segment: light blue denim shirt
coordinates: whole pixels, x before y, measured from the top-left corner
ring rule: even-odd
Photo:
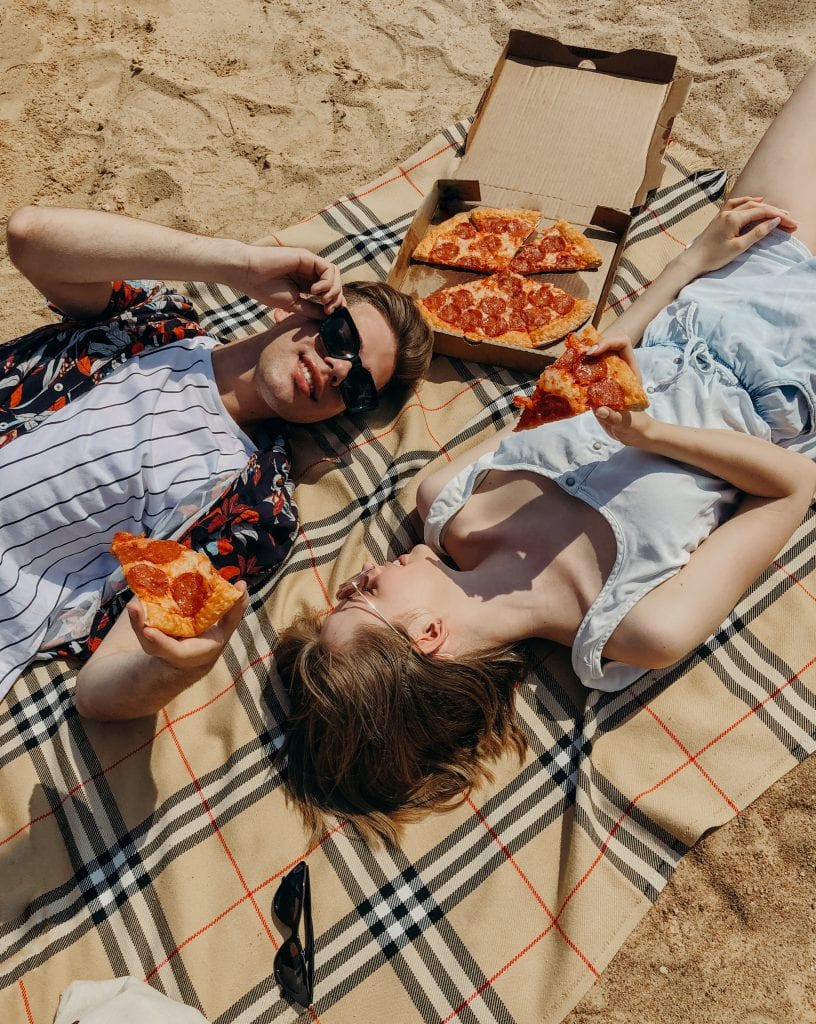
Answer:
[[[816,337],[810,324],[816,311],[816,263],[804,247],[779,231],[723,272],[694,281],[648,328],[638,358],[651,403],[650,413],[658,419],[701,427],[735,429],[806,451],[813,438],[814,379],[816,375]],[[444,528],[489,470],[538,472],[601,513],[613,529],[618,551],[610,575],[579,626],[572,652],[572,666],[584,685],[612,692],[624,688],[645,672],[643,668],[602,660],[604,645],[627,613],[644,596],[683,567],[694,550],[732,510],[739,493],[724,481],[683,464],[622,445],[608,437],[590,413],[508,436],[495,452],[488,453],[451,480],[432,504],[425,525],[426,543],[443,552]],[[768,289],[767,275],[799,276],[796,283],[781,277]],[[783,312],[765,299],[782,295]],[[779,356],[787,348],[790,358]]]

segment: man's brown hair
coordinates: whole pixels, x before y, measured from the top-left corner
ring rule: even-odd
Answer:
[[[459,805],[475,784],[493,777],[488,763],[510,748],[522,758],[527,743],[514,718],[514,689],[528,667],[527,647],[518,644],[456,660],[421,654],[405,631],[361,626],[347,650],[335,651],[320,640],[321,618],[306,615],[283,632],[276,654],[277,668],[291,701],[285,743],[280,755],[287,758],[287,789],[313,833],[324,827],[324,814],[335,814],[350,820],[367,840],[397,842],[402,825],[429,812]]]
[[[343,287],[344,296],[352,313],[355,304],[367,302],[383,315],[396,336],[397,342],[396,366],[388,387],[399,386],[407,387],[417,382],[425,376],[431,360],[433,347],[433,334],[431,328],[423,318],[415,301],[403,293],[384,283],[352,282]]]

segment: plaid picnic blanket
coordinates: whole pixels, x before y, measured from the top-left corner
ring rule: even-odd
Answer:
[[[371,850],[340,820],[310,847],[269,758],[282,741],[284,706],[271,655],[277,630],[307,605],[326,608],[333,590],[367,558],[393,558],[420,538],[414,492],[425,474],[506,422],[523,376],[503,369],[437,358],[429,376],[403,408],[382,407],[361,431],[346,418],[297,432],[294,443],[302,526],[289,562],[252,594],[252,608],[219,666],[154,719],[107,725],[81,722],[71,704],[73,672],[58,662],[36,668],[15,686],[0,711],[0,1010],[3,1020],[48,1024],[69,981],[133,974],[220,1024],[281,1021],[558,1022],[586,991],[657,896],[683,855],[705,830],[725,822],[816,747],[816,517],[814,513],[714,636],[681,663],[646,675],[624,692],[606,695],[581,689],[571,672],[566,650],[545,645],[536,672],[518,689],[518,717],[530,743],[526,763],[500,762],[494,784],[472,793],[461,807],[409,827],[402,848]],[[339,263],[347,278],[384,278],[414,210],[434,179],[452,175],[467,129],[459,123],[383,178],[275,237],[318,250]],[[709,219],[726,183],[722,171],[687,172],[670,147],[664,182],[635,221],[604,320],[613,318]],[[286,1003],[273,979],[272,962],[282,937],[270,909],[280,876],[304,856],[311,868],[316,938],[315,1003],[307,1012]],[[221,288],[189,287],[204,322],[213,332],[233,337],[269,322],[267,311]]]

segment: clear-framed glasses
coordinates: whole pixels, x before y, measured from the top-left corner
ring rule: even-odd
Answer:
[[[336,596],[338,600],[346,600],[354,594],[358,595],[368,607],[372,613],[396,633],[401,636],[403,635],[391,622],[387,617],[382,614],[368,597],[362,588],[367,584],[369,571],[364,569],[339,586]]]

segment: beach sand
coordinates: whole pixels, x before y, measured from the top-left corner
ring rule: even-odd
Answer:
[[[706,164],[738,171],[779,107],[816,55],[816,12],[811,0],[597,1],[427,0],[409,5],[392,0],[316,0],[308,5],[281,0],[236,0],[226,5],[206,0],[151,0],[113,5],[93,0],[7,0],[0,21],[0,164],[3,221],[17,205],[34,202],[116,211],[195,231],[252,240],[289,225],[392,167],[446,125],[473,112],[510,28],[525,28],[591,47],[619,49],[635,46],[675,52],[696,81],[673,138]],[[816,763],[813,759],[787,776],[733,822],[708,837],[687,856],[659,900],[588,995],[566,1019],[571,1023],[733,1021],[758,1024],[816,1022]],[[0,263],[4,337],[10,337],[50,320],[37,293],[15,273],[2,248]]]

